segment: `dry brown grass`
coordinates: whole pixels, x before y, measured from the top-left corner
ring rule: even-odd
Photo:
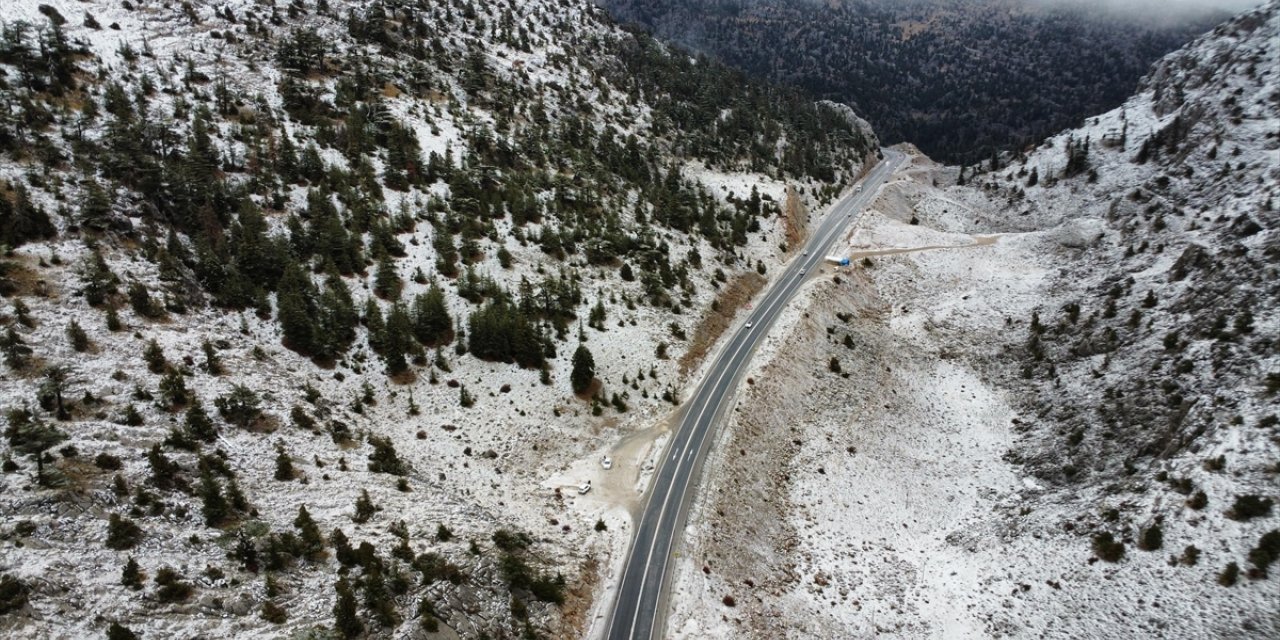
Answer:
[[[788,255],[796,248],[802,245],[807,236],[807,226],[805,212],[805,208],[793,186],[787,185],[786,196],[783,208],[785,241]]]
[[[682,377],[697,366],[731,323],[737,311],[763,289],[767,279],[755,272],[747,272],[732,279],[719,293],[716,299],[718,310],[710,311],[702,320],[693,334],[690,348],[680,359],[680,370]]]
[[[594,601],[594,594],[600,579],[600,562],[593,554],[587,558],[582,565],[578,580],[568,589],[564,605],[561,608],[563,624],[554,637],[567,640],[586,637],[588,620]]]

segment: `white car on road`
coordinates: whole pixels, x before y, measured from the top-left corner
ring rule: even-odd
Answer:
[[[590,479],[583,484],[578,487],[578,491],[579,495],[588,493],[591,490],[592,486]]]
[[[608,455],[604,455],[601,460],[601,465],[604,470],[610,470],[613,464],[611,459]]]

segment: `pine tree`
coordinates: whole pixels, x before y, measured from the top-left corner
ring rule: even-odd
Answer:
[[[141,590],[145,579],[145,575],[136,561],[133,556],[130,556],[122,571],[121,584],[135,590]]]
[[[198,398],[194,398],[186,412],[184,425],[189,436],[204,442],[213,442],[219,434],[216,427],[203,408]]]
[[[413,334],[419,343],[430,347],[448,343],[451,338],[453,320],[448,313],[443,292],[437,284],[433,283],[426,293],[417,295],[414,300],[413,309]]]
[[[92,306],[98,306],[103,304],[109,295],[116,292],[118,279],[110,269],[102,255],[98,250],[94,249],[81,268],[80,274],[84,284],[83,292],[87,302]]]
[[[379,261],[375,276],[374,291],[381,298],[394,301],[399,299],[402,288],[402,282],[392,258],[389,254],[384,254]]]
[[[368,332],[368,340],[370,347],[375,353],[382,354],[383,350],[385,330],[385,321],[380,306],[373,298],[367,298],[365,306],[363,320]]]
[[[243,513],[249,511],[249,503],[234,476],[228,479],[227,488],[227,498],[232,508],[238,512]]]
[[[275,480],[280,481],[290,481],[295,477],[295,472],[290,455],[281,447],[276,458],[276,467],[274,475]]]
[[[261,414],[260,398],[257,393],[243,385],[235,384],[230,392],[216,399],[215,404],[221,416],[229,422],[239,427],[247,429],[254,423]]]
[[[316,353],[317,357],[328,360],[334,359],[346,351],[354,341],[356,336],[356,329],[359,319],[350,291],[340,276],[335,272],[330,272],[326,279],[324,292],[321,294],[318,306]]]
[[[0,349],[4,354],[6,364],[13,369],[21,370],[26,368],[33,351],[16,331],[13,325],[10,325],[0,339]]]
[[[348,567],[356,564],[357,560],[354,549],[350,545],[347,537],[340,528],[335,528],[329,537],[329,541],[335,552],[335,557],[341,565]]]
[[[65,405],[64,398],[71,372],[65,366],[59,365],[47,367],[44,374],[44,380],[39,389],[40,400],[42,407],[47,411],[54,411],[56,418],[60,420],[68,420],[71,416]]]
[[[364,626],[358,616],[357,604],[354,593],[346,578],[342,576],[335,585],[337,598],[333,610],[336,631],[346,638],[353,638],[363,632]]]
[[[382,341],[382,354],[387,367],[387,373],[392,376],[400,374],[408,369],[406,357],[412,345],[412,322],[403,304],[397,302],[393,306],[386,320],[386,325]]]
[[[202,342],[201,348],[205,356],[204,370],[209,374],[215,376],[220,375],[224,372],[220,357],[214,345],[207,340]]]
[[[293,523],[299,531],[302,544],[302,552],[308,557],[314,559],[322,553],[325,547],[324,538],[318,526],[312,518],[304,505],[299,507],[298,514]]]
[[[160,374],[164,372],[168,365],[162,348],[153,337],[147,344],[143,352],[143,357],[148,366],[150,372],[156,374]]]
[[[56,236],[56,230],[44,209],[31,202],[23,185],[17,184],[14,189],[14,202],[5,197],[0,204],[0,246],[15,248],[29,241],[50,238]]]
[[[218,527],[230,519],[230,509],[222,490],[211,470],[205,468],[201,475],[201,485],[199,494],[203,502],[202,511],[206,525],[212,527]]]
[[[108,305],[106,312],[106,326],[109,331],[116,332],[123,329],[123,325],[119,317],[118,312],[114,305]]]
[[[159,385],[159,391],[163,404],[170,408],[179,408],[186,405],[192,397],[185,384],[185,380],[182,374],[176,369],[170,369],[163,377]]]
[[[314,288],[310,280],[297,264],[289,264],[278,284],[277,303],[278,310],[277,315],[284,334],[285,346],[304,355],[311,355],[315,347],[316,341],[314,293]]]
[[[148,289],[143,284],[135,282],[131,284],[128,290],[128,295],[131,306],[136,314],[143,318],[154,319],[160,317],[163,311],[162,307],[155,302],[150,296]]]
[[[73,349],[77,352],[84,352],[88,350],[89,346],[89,340],[86,333],[77,321],[73,318],[68,325],[67,330],[67,337]]]
[[[593,356],[584,344],[579,344],[573,356],[572,362],[573,366],[570,379],[574,392],[579,394],[583,393],[590,387],[595,375],[595,365]]]
[[[367,522],[379,509],[372,501],[368,493],[367,489],[362,489],[362,493],[356,502],[355,507],[356,511],[353,517],[353,521],[359,524]]]
[[[376,473],[385,473],[400,476],[406,475],[409,470],[408,465],[399,458],[395,448],[390,439],[371,435],[368,439],[374,450],[369,456],[369,471]]]
[[[37,465],[36,482],[40,485],[45,485],[49,480],[44,471],[44,462],[47,451],[66,439],[66,434],[36,418],[30,411],[23,409],[15,409],[8,412],[9,427],[4,431],[13,450],[33,457]]]

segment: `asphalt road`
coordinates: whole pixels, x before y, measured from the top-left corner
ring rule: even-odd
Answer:
[[[649,494],[633,536],[622,579],[618,587],[608,631],[609,640],[650,640],[661,637],[666,611],[667,580],[674,547],[678,544],[705,454],[710,447],[718,420],[728,400],[732,400],[741,376],[756,347],[809,274],[800,271],[808,271],[822,263],[830,247],[843,231],[863,213],[881,186],[905,158],[902,153],[884,149],[884,159],[861,181],[861,191],[851,192],[838,202],[815,230],[800,257],[790,265],[734,333],[690,401],[649,488]]]

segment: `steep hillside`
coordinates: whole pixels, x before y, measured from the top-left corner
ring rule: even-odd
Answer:
[[[887,633],[903,637],[1089,637],[1268,638],[1280,635],[1280,582],[1275,575],[1280,554],[1280,401],[1280,291],[1276,288],[1280,212],[1280,1],[1229,21],[1159,62],[1125,105],[1054,137],[1024,157],[1004,157],[975,175],[919,157],[884,190],[846,243],[855,268],[825,274],[762,361],[709,467],[723,468],[693,511],[691,549],[681,562],[670,632],[675,637],[861,637]]]
[[[0,289],[0,409],[4,410],[0,519],[0,635],[37,637],[280,636],[575,637],[583,630],[603,564],[627,542],[626,520],[575,487],[599,471],[598,454],[619,435],[660,421],[682,395],[685,353],[707,351],[701,318],[721,309],[717,290],[780,265],[796,222],[780,214],[790,186],[814,209],[874,161],[875,137],[844,108],[765,86],[616,28],[589,2],[263,1],[17,0],[0,17]]]
[[[639,23],[662,38],[682,44],[758,76],[803,88],[815,95],[849,103],[872,123],[886,142],[911,142],[936,159],[957,163],[986,159],[994,149],[1019,148],[1120,104],[1133,92],[1136,82],[1151,63],[1228,16],[1219,13],[1166,11],[1139,17],[1100,10],[1097,2],[1030,2],[1023,0],[838,0],[825,2],[785,0],[599,0],[619,21]]]

